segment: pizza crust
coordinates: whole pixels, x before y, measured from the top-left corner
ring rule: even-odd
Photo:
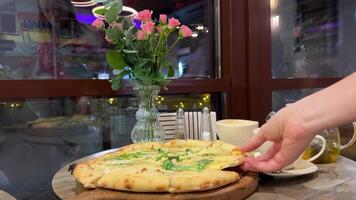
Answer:
[[[113,171],[104,175],[98,182],[98,186],[101,187],[110,189],[126,191],[143,192],[167,192],[169,189],[169,183],[170,179],[169,176],[161,172],[157,169],[150,169],[145,167],[137,170],[125,169],[121,169]]]
[[[172,174],[171,179],[171,186],[169,190],[170,193],[179,193],[197,191],[202,191],[209,190],[221,187],[235,182],[239,180],[239,176],[236,172],[228,171],[219,171],[207,171],[195,172],[189,171]]]
[[[86,188],[96,188],[97,186],[97,182],[104,174],[104,172],[102,170],[94,169],[88,165],[86,164],[78,164],[73,171],[73,175],[79,183],[80,183]]]

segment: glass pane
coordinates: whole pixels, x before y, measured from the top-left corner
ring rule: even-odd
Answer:
[[[294,103],[295,102],[303,98],[316,92],[320,90],[321,89],[297,89],[295,90],[288,90],[274,91],[272,94],[272,107],[273,111],[277,111],[286,106],[286,104]]]
[[[64,166],[82,157],[102,151],[107,148],[115,148],[131,143],[130,133],[135,123],[135,113],[137,109],[136,99],[132,97],[106,98],[91,98],[87,97],[75,98],[63,98],[54,99],[29,99],[25,101],[11,102],[0,102],[0,188],[18,199],[38,200],[43,199],[56,199],[51,187],[51,181],[55,173]],[[175,112],[178,107],[183,107],[185,111],[193,109],[194,110],[207,106],[214,110],[217,103],[213,103],[218,95],[212,94],[185,94],[187,95],[159,96],[156,101],[161,112]]]
[[[355,13],[356,7],[356,1],[342,0],[270,0],[272,17],[271,16],[272,44],[272,78],[310,78],[333,77],[343,77],[355,71],[356,71],[356,58],[353,53],[355,49],[356,43],[355,37],[356,31],[356,17]]]
[[[112,73],[105,62],[105,50],[108,45],[104,39],[103,34],[91,26],[95,18],[92,13],[92,9],[101,5],[99,4],[77,7],[67,0],[30,0],[26,1],[16,0],[12,1],[6,0],[0,0],[0,79],[90,79],[94,78],[107,79]],[[124,0],[124,4],[137,10],[150,9],[154,11],[154,18],[157,19],[159,13],[163,13],[178,19],[184,24],[188,25],[194,31],[193,38],[184,39],[172,52],[169,58],[173,63],[176,70],[176,78],[182,78],[186,77],[199,78],[214,77],[214,28],[214,0],[197,0],[193,1],[187,0]],[[176,38],[171,38],[171,44]]]

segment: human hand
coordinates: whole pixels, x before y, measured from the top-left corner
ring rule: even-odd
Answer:
[[[245,158],[242,168],[247,171],[252,171],[269,172],[281,170],[286,166],[293,163],[310,143],[314,137],[314,135],[304,127],[304,121],[297,110],[293,106],[289,106],[274,115],[266,124],[262,126],[258,134],[240,149],[243,151],[248,152],[255,150],[265,142],[268,141],[273,142],[267,152],[256,158]]]

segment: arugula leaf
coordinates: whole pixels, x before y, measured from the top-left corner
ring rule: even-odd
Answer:
[[[213,160],[203,159],[204,160],[200,160],[198,161],[196,166],[198,170],[202,170],[209,164],[213,162]]]
[[[180,162],[180,157],[178,156],[169,156],[168,159],[172,161],[175,160],[178,162]]]
[[[161,167],[166,170],[172,170],[174,166],[174,165],[172,161],[173,160],[166,159],[168,160],[166,160],[163,162]]]
[[[125,153],[117,157],[117,159],[122,160],[130,160],[136,158],[140,158],[144,156],[145,154],[141,152],[136,152],[134,153]]]
[[[205,157],[209,156],[215,156],[215,154],[211,153],[207,153],[200,155]]]
[[[187,148],[185,154],[188,155],[193,153],[193,150],[189,148]]]

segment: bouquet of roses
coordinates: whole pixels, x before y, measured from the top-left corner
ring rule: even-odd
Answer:
[[[153,12],[149,10],[140,11],[135,17],[120,16],[123,7],[121,0],[108,0],[105,7],[104,18],[98,18],[91,24],[99,30],[104,31],[106,40],[112,45],[112,49],[107,50],[106,54],[107,62],[114,71],[114,76],[111,81],[113,90],[118,90],[121,86],[121,79],[126,75],[138,85],[156,85],[163,87],[168,84],[167,77],[173,77],[175,73],[174,67],[167,57],[174,46],[183,38],[192,36],[192,32],[190,28],[180,23],[178,19],[172,18],[168,19],[167,15],[161,14],[156,21],[152,19]],[[169,37],[176,31],[178,31],[178,35],[174,43],[169,45]],[[162,73],[165,67],[167,74]]]

